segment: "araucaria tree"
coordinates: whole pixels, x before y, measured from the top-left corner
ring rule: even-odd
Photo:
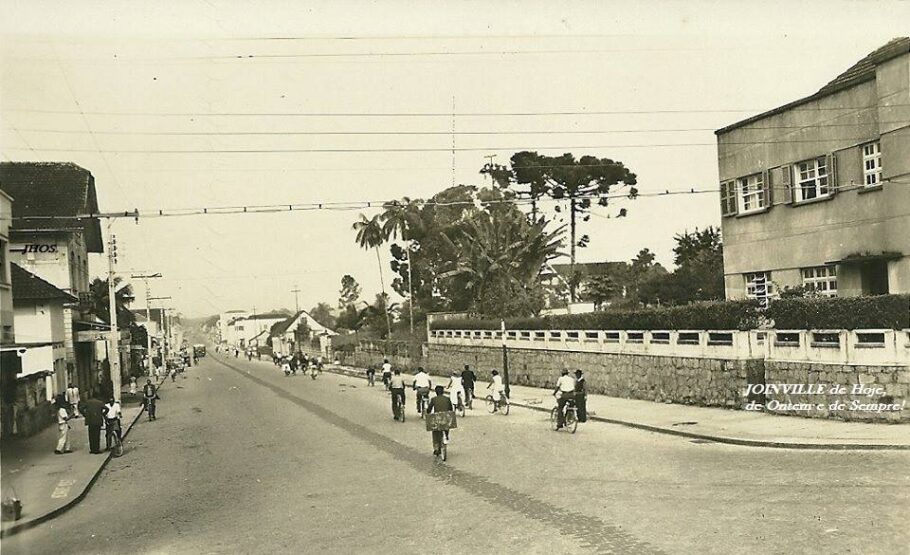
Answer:
[[[602,207],[609,206],[614,187],[626,187],[626,197],[633,199],[638,196],[636,175],[627,169],[622,162],[593,156],[583,156],[577,160],[570,152],[559,156],[546,156],[533,152],[523,151],[512,155],[509,166],[487,164],[480,173],[490,175],[500,187],[513,187],[521,195],[532,200],[532,221],[536,222],[538,218],[537,202],[544,197],[566,202],[569,215],[570,243],[570,264],[575,274],[576,247],[586,247],[591,239],[587,234],[577,237],[579,219],[586,222],[591,218],[589,213],[594,201]],[[575,301],[575,286],[570,287],[570,298]],[[625,216],[627,211],[624,207],[618,212],[617,216]],[[556,211],[561,212],[562,208],[557,204]]]

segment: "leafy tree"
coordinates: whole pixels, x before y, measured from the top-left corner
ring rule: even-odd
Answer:
[[[591,156],[583,156],[577,160],[570,152],[554,157],[541,155],[535,152],[522,151],[513,155],[511,159],[511,168],[488,163],[480,172],[490,175],[502,188],[521,184],[526,187],[521,191],[532,199],[532,221],[536,221],[536,201],[544,196],[568,202],[570,237],[570,263],[574,270],[576,259],[576,247],[586,247],[591,239],[587,234],[577,237],[578,218],[588,222],[592,199],[596,199],[599,205],[605,207],[609,205],[609,195],[613,186],[628,187],[628,198],[635,199],[639,191],[633,186],[637,183],[636,175],[628,170],[622,162]],[[570,281],[570,298],[574,301],[576,288]],[[626,216],[626,209],[622,209],[618,215]],[[557,212],[562,209],[557,205]]]
[[[379,247],[385,241],[385,237],[380,220],[380,215],[376,215],[372,218],[368,218],[364,215],[360,213],[360,220],[354,223],[352,227],[357,232],[356,239],[357,243],[364,249],[375,249],[379,271],[379,275],[381,282],[382,294],[387,296],[385,286]],[[386,313],[387,334],[391,334],[391,317]]]
[[[677,267],[671,274],[652,274],[644,280],[640,289],[639,298],[647,304],[659,303],[666,304],[684,304],[695,301],[716,300],[724,300],[723,253],[720,232],[717,228],[709,227],[702,231],[686,232],[674,236],[677,243],[673,250]]]
[[[622,288],[611,276],[605,275],[595,275],[587,278],[584,283],[584,300],[592,301],[595,305],[595,309],[598,310],[606,303],[611,300],[622,295]]]
[[[118,327],[129,328],[135,321],[135,316],[128,308],[134,299],[134,293],[131,285],[124,285],[121,278],[115,276],[114,281]],[[89,292],[91,312],[105,322],[110,324],[109,290],[108,281],[96,277],[89,285]]]
[[[361,293],[361,287],[351,275],[346,274],[342,277],[341,284],[341,289],[339,295],[339,308],[344,309],[354,304],[359,300]]]
[[[331,329],[335,327],[336,318],[334,316],[332,307],[328,303],[320,302],[310,310],[309,313],[317,322],[326,327]]]

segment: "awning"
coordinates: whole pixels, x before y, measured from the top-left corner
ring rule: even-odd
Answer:
[[[860,264],[870,262],[895,260],[903,258],[905,255],[899,252],[884,252],[880,253],[867,253],[850,255],[840,260],[830,261],[826,262],[826,264],[841,264],[845,265],[852,264]]]

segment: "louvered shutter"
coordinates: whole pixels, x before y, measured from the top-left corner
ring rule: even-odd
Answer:
[[[780,184],[784,198],[784,203],[791,204],[794,202],[794,196],[792,180],[792,166],[788,165],[781,166],[781,184]]]
[[[837,172],[837,159],[836,154],[832,153],[827,156],[826,164],[828,169],[829,193],[832,196],[836,195],[838,191]]]
[[[766,170],[762,172],[763,194],[764,207],[769,209],[772,205],[773,199],[773,194],[771,180],[771,172]]]
[[[732,216],[737,214],[736,189],[736,182],[733,181],[722,182],[720,187],[722,216]]]

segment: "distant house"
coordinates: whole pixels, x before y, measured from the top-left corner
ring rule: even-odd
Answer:
[[[565,306],[569,299],[569,287],[574,281],[577,285],[576,294],[576,299],[584,302],[580,304],[591,304],[587,294],[586,282],[591,278],[598,277],[608,277],[616,284],[616,299],[625,297],[631,270],[630,264],[624,262],[611,262],[581,263],[575,263],[574,272],[571,264],[566,263],[546,265],[540,275],[540,280],[551,292],[548,304],[548,308],[554,309],[560,306]]]
[[[300,311],[294,315],[273,325],[270,330],[272,349],[275,354],[289,355],[295,352],[311,350],[312,341],[317,338],[329,338],[339,334],[317,322],[307,311]],[[322,345],[328,341],[320,340],[320,352],[327,352],[327,348]]]
[[[228,343],[242,348],[246,348],[250,346],[250,341],[263,332],[268,332],[274,324],[285,320],[290,316],[285,312],[267,312],[269,313],[255,314],[244,317],[240,317],[233,320],[228,324],[227,339]]]
[[[38,431],[50,422],[51,409],[50,404],[55,395],[64,391],[68,382],[66,368],[66,308],[76,303],[77,298],[13,263],[11,269],[14,317],[21,362],[16,384],[16,400],[13,406],[13,434],[29,435]]]
[[[9,256],[13,262],[61,290],[78,298],[89,291],[89,254],[102,254],[104,247],[99,219],[85,216],[99,212],[94,180],[90,171],[72,163],[50,162],[1,162],[0,167],[0,188],[13,199],[12,208],[13,221],[9,231]],[[82,322],[91,319],[86,304],[64,307],[65,348],[67,381],[76,382],[85,394],[92,392],[97,383],[97,376],[92,367],[95,356],[93,339],[80,340],[78,334]]]
[[[725,291],[727,299],[775,297],[783,288],[806,288],[825,296],[851,296],[910,292],[910,78],[910,37],[897,38],[869,54],[813,94],[717,130],[724,257]],[[778,66],[773,73],[777,79],[787,79],[787,70]]]

